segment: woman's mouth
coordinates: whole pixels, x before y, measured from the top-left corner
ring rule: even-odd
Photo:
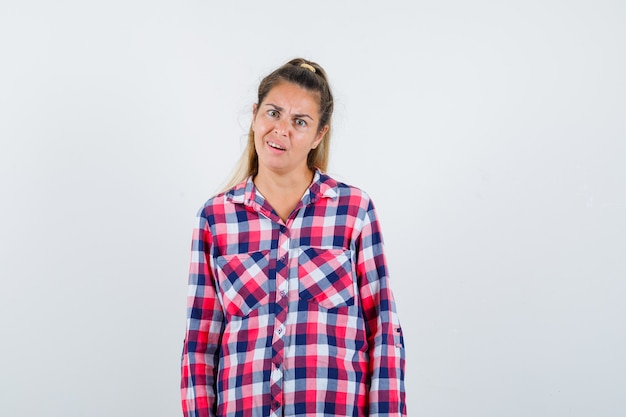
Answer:
[[[266,143],[271,147],[275,149],[282,150],[287,150],[276,143],[269,141]]]

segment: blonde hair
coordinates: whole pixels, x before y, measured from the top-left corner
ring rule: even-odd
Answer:
[[[318,93],[320,104],[320,119],[318,127],[319,132],[328,124],[328,129],[318,146],[310,151],[307,158],[307,164],[310,170],[317,168],[325,172],[328,165],[331,131],[331,120],[334,107],[334,102],[327,76],[323,68],[316,63],[299,57],[288,62],[271,73],[260,82],[258,90],[257,104],[261,104],[271,89],[282,82],[288,82],[293,83],[307,90]],[[255,176],[258,172],[258,160],[254,143],[254,132],[251,125],[248,134],[246,146],[236,166],[230,179],[222,191],[225,191],[240,183],[250,176]]]

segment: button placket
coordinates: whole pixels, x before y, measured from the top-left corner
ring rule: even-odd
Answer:
[[[284,339],[286,331],[286,321],[288,309],[288,285],[289,269],[288,265],[289,259],[289,248],[290,242],[289,231],[285,226],[281,225],[278,235],[278,244],[276,256],[276,292],[275,303],[274,332],[272,346],[274,353],[273,362],[273,369],[271,375],[271,386],[270,390],[272,398],[272,411],[277,412],[282,406],[283,371],[282,366],[284,355]]]

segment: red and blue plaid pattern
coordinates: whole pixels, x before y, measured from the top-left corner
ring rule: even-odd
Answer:
[[[209,200],[199,212],[199,225],[194,231],[189,281],[187,328],[183,351],[181,388],[183,412],[186,417],[349,416],[406,416],[404,381],[404,343],[389,283],[381,233],[372,202],[364,192],[336,181],[317,170],[312,184],[285,224],[255,188],[251,179]]]

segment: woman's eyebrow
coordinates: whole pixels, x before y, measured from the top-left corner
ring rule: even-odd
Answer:
[[[312,117],[307,114],[295,114],[294,117],[299,118],[305,118],[305,117],[310,119],[312,122],[314,119]]]
[[[272,103],[265,103],[265,106],[270,106],[279,111],[283,111],[284,110],[283,108]]]

